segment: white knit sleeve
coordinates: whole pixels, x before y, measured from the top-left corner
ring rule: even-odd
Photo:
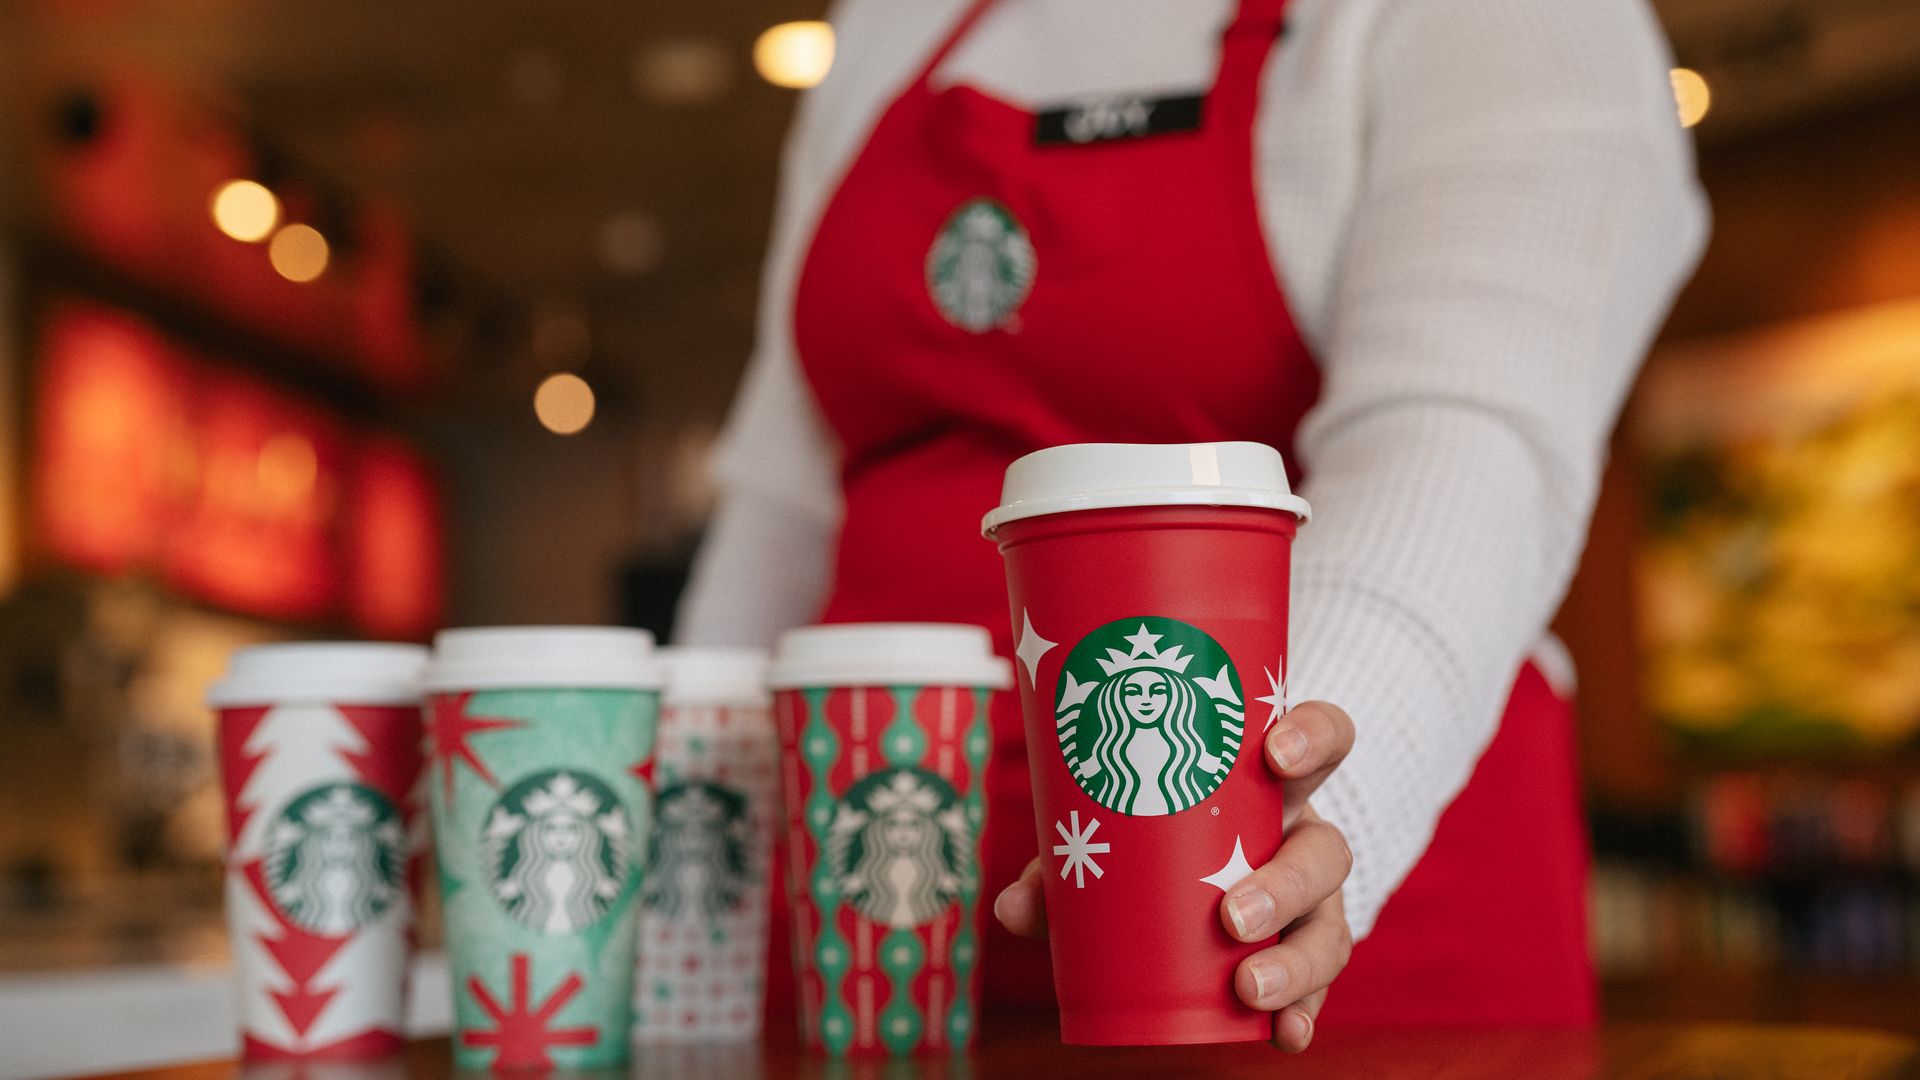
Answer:
[[[824,600],[841,514],[839,448],[802,372],[793,335],[792,306],[808,243],[826,203],[883,110],[914,75],[966,0],[930,0],[908,5],[882,0],[834,0],[828,13],[837,37],[836,57],[826,80],[802,96],[784,150],[773,232],[761,284],[755,350],[716,450],[714,468],[721,499],[680,606],[676,638],[687,644],[768,644],[784,629],[813,620]]]
[[[1704,241],[1706,214],[1668,89],[1666,47],[1641,0],[1405,0],[1387,7],[1368,42],[1362,189],[1339,261],[1323,351],[1325,390],[1298,441],[1316,517],[1301,532],[1294,571],[1291,700],[1327,699],[1348,709],[1359,729],[1354,753],[1313,799],[1317,809],[1346,832],[1356,857],[1345,900],[1355,936],[1365,936],[1490,741],[1519,663],[1558,605],[1582,546],[1612,424],[1645,349]]]
[[[841,510],[836,447],[799,366],[793,338],[792,303],[805,243],[825,192],[835,140],[822,130],[831,114],[823,100],[838,88],[830,82],[802,97],[784,150],[772,238],[762,276],[755,348],[715,451],[712,466],[720,499],[679,606],[675,637],[682,644],[768,646],[782,630],[812,620],[828,584],[833,539]]]

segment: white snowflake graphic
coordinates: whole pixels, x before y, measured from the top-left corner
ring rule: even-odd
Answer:
[[[1071,811],[1068,825],[1056,820],[1055,829],[1065,843],[1053,845],[1053,854],[1065,856],[1066,860],[1059,873],[1064,880],[1070,872],[1074,874],[1076,888],[1084,888],[1085,874],[1089,869],[1098,880],[1105,872],[1094,859],[1093,855],[1110,853],[1111,845],[1105,842],[1091,842],[1091,838],[1099,826],[1098,820],[1090,818],[1084,831],[1081,830],[1078,811]]]

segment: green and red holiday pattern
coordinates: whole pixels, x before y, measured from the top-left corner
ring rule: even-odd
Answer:
[[[897,1056],[965,1050],[976,1027],[980,889],[979,844],[986,813],[982,775],[990,748],[987,689],[949,687],[803,689],[780,693],[775,706],[783,740],[789,852],[788,872],[802,1028],[808,1044],[834,1056]]]
[[[596,689],[525,689],[435,695],[429,705],[430,794],[454,994],[454,1055],[457,1068],[590,1068],[623,1063],[628,1052],[636,946],[635,900],[640,890],[651,822],[652,755],[659,698],[654,692]]]
[[[641,951],[635,998],[635,1034],[642,1041],[745,1041],[758,1036],[761,1025],[766,967],[771,849],[778,808],[777,742],[770,706],[672,705],[663,710],[657,756],[655,825],[640,900]]]

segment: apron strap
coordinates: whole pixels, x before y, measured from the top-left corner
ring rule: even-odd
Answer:
[[[913,84],[924,85],[929,81],[932,74],[951,53],[958,44],[973,28],[995,0],[972,0],[967,9],[947,33],[916,76]]]
[[[1284,31],[1287,0],[1240,0],[1235,16],[1223,34],[1220,63],[1213,88],[1208,95],[1207,107],[1211,117],[1228,116],[1223,121],[1234,131],[1249,130],[1257,107],[1260,79],[1277,40]]]

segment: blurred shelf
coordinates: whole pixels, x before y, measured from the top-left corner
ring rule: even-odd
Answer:
[[[1913,976],[1841,976],[1788,971],[1687,966],[1660,974],[1609,978],[1603,981],[1603,1009],[1609,1021],[1809,1023],[1872,1027],[1920,1035],[1920,978]]]

